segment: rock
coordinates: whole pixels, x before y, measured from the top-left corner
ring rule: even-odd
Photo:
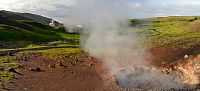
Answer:
[[[27,91],[29,89],[27,88],[23,88],[24,91]]]
[[[92,64],[89,64],[89,68],[91,65]]]
[[[8,69],[9,72],[18,73],[15,69],[11,68]]]
[[[55,65],[49,65],[49,68],[55,68]]]
[[[165,62],[164,60],[161,64],[163,65],[167,63]]]
[[[28,59],[24,59],[24,61],[28,61]]]
[[[2,67],[0,67],[0,71],[4,71],[5,69]]]
[[[36,68],[35,72],[36,71],[38,72],[43,71],[39,68]]]
[[[0,48],[3,48],[7,45],[4,44],[0,44]]]
[[[39,68],[35,68],[37,69],[32,68],[28,68],[32,71],[39,72],[43,71]]]
[[[15,73],[19,75],[24,75],[18,72],[14,69],[13,68],[9,68],[7,71]],[[16,79],[17,79],[17,78],[16,77]]]
[[[74,66],[78,63],[75,61],[73,61],[71,62],[72,66]]]
[[[9,52],[8,53],[9,56],[14,56],[13,53]]]
[[[69,69],[65,69],[65,71],[71,71]]]
[[[34,71],[36,70],[32,68],[28,68],[32,71]]]
[[[185,55],[184,58],[186,59],[190,56],[187,55]]]
[[[93,64],[89,64],[89,67],[95,65]]]

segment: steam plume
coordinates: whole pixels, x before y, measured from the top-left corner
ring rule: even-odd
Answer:
[[[84,25],[86,29],[82,32],[81,45],[85,51],[89,52],[94,57],[104,60],[105,67],[109,69],[111,73],[117,73],[116,76],[120,84],[129,88],[127,80],[132,82],[130,87],[139,87],[142,83],[145,89],[149,88],[146,82],[150,85],[155,88],[181,88],[183,87],[179,80],[177,81],[172,80],[174,76],[165,75],[158,71],[154,70],[152,71],[151,67],[145,63],[145,56],[148,56],[149,54],[145,47],[139,42],[146,37],[139,35],[133,30],[129,30],[128,27],[129,24],[127,20],[128,20],[127,14],[128,8],[127,6],[128,0],[77,0],[76,5],[72,8],[68,19],[66,25]],[[135,70],[131,71],[127,70],[120,72],[121,68],[129,68],[130,66],[135,67],[141,68],[144,70]],[[145,71],[147,67],[148,71]],[[140,81],[137,84],[136,81]]]
[[[145,49],[140,47],[142,46],[138,44],[137,36],[135,32],[133,31],[129,31],[128,28],[129,22],[127,21],[128,19],[126,12],[127,10],[127,1],[125,0],[86,0],[82,1],[80,0],[78,3],[76,8],[72,11],[69,19],[67,20],[71,23],[67,25],[73,24],[71,25],[81,24],[87,26],[87,29],[85,29],[84,34],[87,34],[87,37],[83,36],[81,43],[82,47],[91,54],[91,55],[101,59],[105,60],[105,65],[109,66],[111,71],[114,72],[118,70],[120,66],[118,62],[122,62],[125,66],[131,63],[140,64],[138,63],[143,64],[144,57],[140,57],[145,55],[146,53]]]

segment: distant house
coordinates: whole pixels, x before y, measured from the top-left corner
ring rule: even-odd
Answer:
[[[49,22],[49,26],[54,27],[55,27],[55,21],[53,20],[52,19],[50,24]]]

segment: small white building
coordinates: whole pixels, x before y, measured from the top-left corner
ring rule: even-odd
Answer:
[[[49,26],[54,27],[55,27],[55,21],[53,20],[52,19],[50,24],[49,22]]]

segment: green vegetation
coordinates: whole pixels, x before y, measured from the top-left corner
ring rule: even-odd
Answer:
[[[19,64],[17,63],[12,62],[12,61],[14,58],[15,57],[7,56],[1,56],[0,59],[0,67],[3,68],[5,70],[1,70],[0,73],[0,78],[5,80],[9,80],[15,78],[15,75],[12,73],[6,70],[5,69],[6,67],[7,69],[11,67],[11,68],[15,69],[19,68]]]
[[[0,78],[4,80],[10,80],[15,78],[15,75],[13,73],[6,71],[0,71]]]
[[[40,53],[46,57],[51,58],[57,60],[63,60],[69,57],[72,57],[80,54],[81,53],[81,49],[79,48],[56,48],[54,49],[43,50],[33,51],[27,51],[18,53],[18,54],[22,54],[35,53]]]
[[[15,58],[11,56],[1,56],[0,59],[0,67],[9,68],[10,67],[14,68],[18,68],[19,66],[19,64],[11,61]]]
[[[9,45],[14,45],[18,44],[22,42],[26,43],[26,45],[18,47],[13,47],[14,49],[19,48],[27,48],[28,45],[33,44],[42,44],[50,42],[64,40],[68,41],[68,43],[64,43],[64,44],[73,45],[77,45],[79,42],[79,36],[78,34],[74,34],[66,33],[63,24],[61,24],[55,21],[55,25],[57,26],[51,27],[48,25],[51,21],[51,19],[41,16],[32,14],[24,13],[17,13],[6,11],[0,11],[0,42],[11,42],[15,42],[15,44],[11,44],[7,43],[4,49],[9,48],[10,48]],[[2,43],[0,43],[1,46]]]
[[[59,32],[61,33],[56,33],[66,39],[77,40],[79,40],[80,35],[78,34],[70,34]]]
[[[56,29],[45,29],[37,28],[33,26],[30,26],[34,29],[30,30],[26,30],[10,26],[4,25],[0,25],[0,41],[16,41],[14,42],[18,41],[21,42],[19,41],[35,42],[40,42],[38,43],[46,42],[62,40],[67,39],[78,39],[79,37],[78,35],[63,33],[65,32],[60,32]]]
[[[200,46],[200,26],[199,28],[200,22],[200,17],[198,16],[173,16],[169,17],[163,17],[146,19],[138,20],[139,21],[144,21],[142,22],[149,21],[147,22],[151,21],[151,26],[153,27],[148,27],[149,25],[144,26],[139,29],[143,30],[142,29],[147,31],[144,32],[147,32],[148,36],[148,42],[150,43],[150,47],[161,47],[180,48],[189,48],[197,46]],[[137,26],[136,28],[138,28]]]
[[[62,43],[56,43],[56,46],[75,46],[79,47],[79,44],[74,44]]]
[[[0,51],[14,50],[20,49],[18,50],[23,49],[27,49],[40,48],[44,48],[49,46],[44,46],[31,44],[24,47],[14,48],[1,48]]]

